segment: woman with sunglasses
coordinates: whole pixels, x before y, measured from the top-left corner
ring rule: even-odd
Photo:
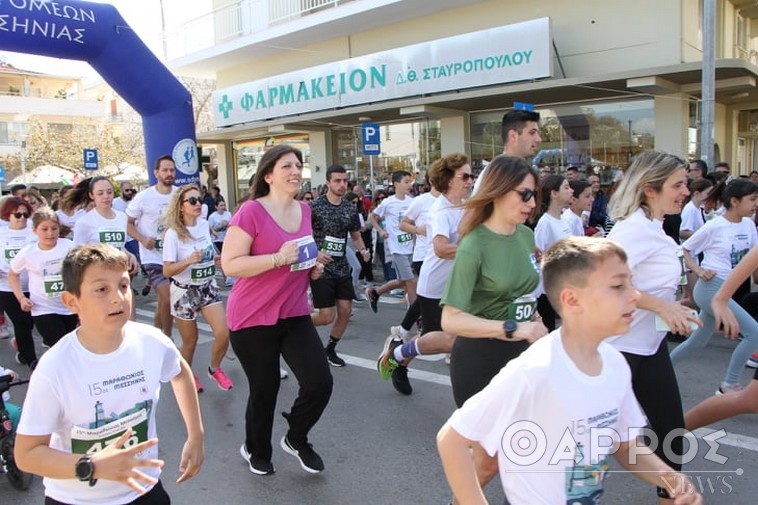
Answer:
[[[37,359],[32,335],[33,321],[30,313],[22,309],[8,281],[9,263],[22,248],[37,241],[36,237],[28,225],[32,208],[24,199],[17,197],[11,197],[6,199],[0,208],[0,218],[8,222],[7,226],[0,227],[0,245],[2,252],[0,259],[0,312],[5,312],[13,323],[16,347],[17,349],[16,360],[19,364],[26,365],[33,370],[36,365]],[[29,296],[28,275],[24,274],[21,278],[21,288],[25,296]]]
[[[605,340],[624,355],[631,368],[633,390],[659,442],[655,451],[665,462],[677,471],[681,469],[682,436],[674,436],[669,444],[660,443],[669,435],[684,428],[681,398],[666,340],[666,330],[659,327],[656,318],[662,319],[672,332],[686,335],[692,331],[691,323],[702,324],[686,307],[676,301],[676,293],[684,274],[683,251],[663,230],[663,216],[680,213],[685,199],[688,195],[686,170],[687,162],[676,156],[661,152],[647,151],[638,155],[629,167],[609,203],[610,217],[616,223],[607,237],[620,244],[626,251],[634,285],[641,293],[629,332]],[[663,499],[669,497],[664,489],[659,488],[658,496]]]
[[[191,366],[198,338],[197,314],[201,313],[210,326],[214,337],[207,375],[223,390],[229,391],[234,385],[221,367],[221,363],[229,347],[229,333],[219,288],[214,278],[217,260],[208,222],[201,218],[202,198],[196,185],[189,184],[181,187],[174,192],[165,213],[164,223],[166,227],[163,249],[163,275],[170,280],[170,309],[182,340],[181,354]],[[203,387],[196,374],[194,378],[197,392],[203,392]]]
[[[32,215],[32,229],[38,240],[22,248],[11,261],[8,276],[9,284],[22,310],[30,312],[35,326],[43,339],[43,345],[50,347],[57,343],[62,337],[76,328],[78,324],[78,316],[70,311],[63,303],[60,298],[63,288],[61,273],[63,259],[74,246],[73,242],[59,237],[60,229],[58,218],[54,211],[48,207],[42,207]],[[29,280],[28,297],[22,284],[21,276],[24,272],[28,272]]]
[[[547,334],[547,329],[536,316],[536,301],[521,301],[522,297],[534,291],[539,281],[539,270],[535,254],[534,233],[524,224],[534,210],[538,175],[523,158],[501,155],[492,160],[483,176],[477,191],[463,204],[464,212],[459,229],[460,240],[456,249],[454,263],[440,302],[442,306],[441,325],[443,330],[457,337],[453,345],[450,372],[455,402],[458,408],[469,398],[483,389],[507,362],[519,355],[533,342]],[[497,459],[489,456],[478,443],[473,448],[478,478],[484,486],[498,471]]]
[[[297,199],[305,202],[306,204],[311,205],[312,201],[314,200],[314,196],[313,192],[309,191],[303,191],[299,194]]]
[[[297,458],[302,469],[309,473],[319,473],[324,470],[324,462],[309,442],[308,436],[328,404],[332,391],[333,383],[325,351],[311,318],[307,295],[309,280],[317,280],[323,271],[323,265],[316,262],[318,250],[312,231],[310,206],[295,200],[302,178],[302,152],[286,144],[280,144],[267,151],[261,159],[249,191],[250,199],[240,206],[231,221],[222,255],[224,272],[237,278],[228,300],[228,315],[232,346],[248,379],[250,390],[245,417],[245,439],[239,450],[253,475],[269,475],[275,471],[272,461],[273,451],[271,441],[280,380],[279,359],[283,356],[298,381],[298,396],[289,412],[282,413],[289,426],[279,444],[285,452]]]
[[[113,185],[106,177],[96,176],[82,181],[66,193],[61,201],[62,210],[94,206],[77,219],[74,225],[73,242],[77,245],[89,243],[104,243],[126,252],[129,257],[130,269],[130,274],[135,274],[139,267],[136,257],[124,249],[127,238],[127,217],[125,213],[113,209],[114,191]]]

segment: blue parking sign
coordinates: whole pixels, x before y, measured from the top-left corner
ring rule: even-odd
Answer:
[[[364,155],[379,155],[381,151],[380,127],[379,123],[362,123],[362,146]]]
[[[1,165],[0,166],[0,183],[5,182],[5,166]]]
[[[98,170],[98,157],[96,149],[83,149],[84,166],[85,170]]]

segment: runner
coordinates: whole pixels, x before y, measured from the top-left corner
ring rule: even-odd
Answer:
[[[198,338],[197,314],[201,313],[209,324],[214,338],[207,375],[223,390],[229,391],[234,385],[220,366],[229,345],[229,335],[224,308],[215,277],[216,254],[210,233],[208,222],[200,217],[202,200],[197,186],[190,184],[178,188],[173,194],[164,218],[166,229],[163,252],[163,273],[170,281],[171,314],[174,318],[182,340],[181,354],[191,367]],[[196,392],[202,392],[204,388],[194,373]]]
[[[442,310],[439,303],[456,254],[459,236],[458,227],[463,214],[461,204],[464,197],[470,193],[474,181],[466,155],[457,153],[448,155],[434,162],[429,169],[429,178],[433,187],[441,190],[441,195],[435,199],[429,211],[425,231],[431,242],[420,271],[417,301],[420,307],[422,324],[421,337],[406,343],[397,335],[391,335],[386,339],[384,348],[377,362],[377,369],[384,380],[391,378],[394,388],[402,394],[412,394],[412,388],[407,377],[407,366],[415,355],[448,353],[452,351],[455,335],[443,331],[440,323]]]
[[[404,171],[397,171],[392,173],[392,182],[395,188],[395,194],[385,199],[370,215],[370,220],[376,231],[387,241],[392,260],[399,282],[390,281],[377,288],[366,287],[366,295],[373,313],[378,312],[378,301],[381,295],[401,286],[405,288],[408,303],[413,304],[416,298],[416,279],[412,270],[412,259],[414,234],[400,230],[400,224],[413,199],[410,195],[411,186],[413,181],[411,173]],[[385,229],[380,226],[379,219],[384,219]]]
[[[344,198],[347,191],[347,170],[339,165],[332,165],[326,171],[327,193],[311,203],[313,237],[319,249],[318,260],[324,267],[324,273],[319,279],[310,281],[313,305],[317,312],[312,314],[313,324],[319,326],[333,324],[325,350],[328,362],[335,367],[345,367],[345,361],[336,354],[336,347],[345,331],[352,309],[352,301],[355,295],[351,271],[346,255],[350,253],[347,243],[348,234],[356,248],[362,255],[364,260],[368,261],[369,253],[363,242],[360,232],[360,223],[356,206]]]
[[[47,206],[35,212],[32,218],[34,232],[38,239],[36,243],[30,244],[21,249],[11,261],[8,276],[9,284],[22,310],[31,312],[34,325],[42,337],[44,346],[51,347],[65,335],[76,328],[79,319],[63,303],[60,298],[63,288],[61,273],[63,259],[74,246],[73,242],[67,239],[59,238],[59,223],[55,212]],[[29,297],[24,293],[21,282],[21,275],[25,270],[29,276]]]
[[[174,189],[175,171],[175,165],[173,160],[170,156],[166,155],[157,159],[154,170],[156,184],[136,195],[127,207],[128,225],[128,234],[139,242],[139,248],[142,265],[149,277],[151,284],[156,289],[157,305],[154,320],[154,325],[162,330],[164,334],[171,337],[172,331],[172,318],[170,310],[170,296],[169,283],[163,274],[162,242],[165,229],[161,222],[164,211],[168,205]]]

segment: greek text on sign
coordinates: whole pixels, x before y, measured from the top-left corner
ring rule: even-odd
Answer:
[[[214,125],[219,127],[307,112],[460,89],[552,77],[552,66],[550,21],[548,17],[422,43],[331,63],[224,88],[213,93]]]

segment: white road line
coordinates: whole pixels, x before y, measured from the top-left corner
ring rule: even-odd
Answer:
[[[727,432],[726,436],[718,439],[717,444],[758,452],[758,438]],[[435,373],[409,368],[409,379],[451,387],[449,375]],[[376,372],[376,360],[372,360],[340,353],[340,355],[348,364]],[[213,340],[209,324],[202,322],[198,322],[199,334],[198,344],[207,343]],[[152,324],[153,312],[138,308],[137,313],[141,322]],[[700,439],[716,430],[701,428],[694,431],[694,435]],[[175,342],[181,340],[174,329]]]

